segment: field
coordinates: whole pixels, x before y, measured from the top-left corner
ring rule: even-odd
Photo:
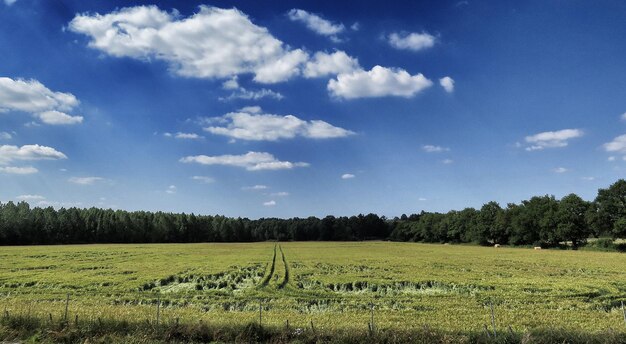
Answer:
[[[626,326],[621,303],[626,300],[626,256],[620,253],[523,249],[385,242],[309,243],[292,242],[276,243],[265,242],[250,244],[81,245],[63,246],[4,247],[0,248],[0,308],[4,318],[19,317],[38,319],[38,324],[63,322],[70,327],[109,321],[150,324],[209,324],[216,328],[261,323],[264,328],[286,329],[292,337],[309,333],[386,333],[431,330],[454,334],[493,335],[493,323],[500,334],[521,334],[539,329],[556,329],[570,333],[610,333],[624,337]]]

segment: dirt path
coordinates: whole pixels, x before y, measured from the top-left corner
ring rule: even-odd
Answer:
[[[284,276],[282,281],[278,286],[279,289],[283,289],[289,282],[290,274],[289,266],[286,259],[284,252],[279,244],[279,248],[281,255],[284,267]]]
[[[262,281],[260,285],[260,287],[264,287],[268,285],[270,282],[275,271],[276,255],[277,253],[276,246],[275,244],[273,252],[273,256],[269,272],[266,274]]]
[[[259,286],[261,288],[271,286],[272,288],[281,289],[285,288],[289,282],[290,278],[290,274],[289,267],[286,257],[281,245],[275,245],[271,264],[269,270],[265,275]],[[277,257],[277,251],[281,252],[280,253],[280,259],[282,260],[282,264],[276,263]]]

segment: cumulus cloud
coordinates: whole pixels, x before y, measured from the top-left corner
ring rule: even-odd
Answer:
[[[277,203],[273,200],[265,202],[264,201],[263,205],[268,207],[275,206]]]
[[[437,153],[450,151],[450,148],[434,145],[423,145],[422,148],[422,150],[428,153]]]
[[[451,77],[447,76],[443,77],[444,78],[439,79],[440,86],[443,87],[446,92],[451,93],[454,91],[455,83],[455,82]]]
[[[453,163],[454,161],[451,159],[443,159],[445,160],[440,161],[444,164],[448,165]]]
[[[255,73],[254,80],[261,83],[276,83],[287,80],[300,73],[300,66],[309,59],[308,54],[299,49],[297,49],[285,54],[276,60],[267,62],[262,66],[258,67]]]
[[[31,166],[23,167],[18,167],[8,166],[6,167],[0,167],[0,172],[10,174],[15,174],[22,175],[33,174],[38,172],[38,169],[35,168]]]
[[[177,187],[174,185],[170,185],[165,191],[166,193],[171,194],[175,194],[177,191]]]
[[[355,178],[355,175],[354,174],[346,173],[341,176],[341,179],[351,179]]]
[[[558,168],[554,168],[552,171],[555,173],[561,174],[570,171],[566,168],[562,167],[556,167]]]
[[[314,78],[343,73],[349,73],[354,71],[360,69],[359,63],[356,58],[351,57],[342,51],[337,51],[331,54],[323,52],[318,52],[314,54],[313,58],[306,63],[303,74],[306,78]]]
[[[564,130],[542,132],[537,134],[525,137],[525,141],[530,145],[524,149],[528,150],[526,151],[542,150],[546,148],[553,148],[566,147],[570,139],[578,138],[583,136],[583,131],[579,129],[562,129]]]
[[[222,83],[222,88],[226,90],[228,90],[239,89],[240,87],[237,76],[234,76],[230,78],[232,79],[227,80]]]
[[[328,83],[327,87],[332,96],[347,99],[370,97],[397,96],[409,98],[432,85],[432,81],[426,78],[421,74],[411,75],[406,71],[402,69],[381,67],[377,65],[373,67],[370,71],[359,70],[351,73],[344,73],[337,75],[336,79],[331,79]]]
[[[238,112],[242,112],[246,113],[257,114],[262,112],[262,108],[259,106],[247,106],[238,110]]]
[[[424,32],[420,33],[391,33],[388,37],[388,41],[391,46],[397,49],[416,51],[421,51],[430,48],[434,45],[436,40],[434,36]]]
[[[0,139],[3,140],[8,140],[12,139],[12,135],[10,133],[6,132],[0,132]]]
[[[607,152],[626,155],[626,134],[614,138],[612,141],[604,144],[603,147]],[[609,157],[609,161],[614,161],[615,159],[616,158],[611,159],[611,157]]]
[[[201,5],[198,12],[188,17],[182,17],[175,11],[169,13],[160,9],[156,6],[140,6],[123,8],[107,14],[96,14],[84,13],[75,16],[68,26],[71,31],[86,35],[90,38],[89,46],[115,57],[129,57],[141,60],[157,59],[168,62],[171,71],[183,77],[204,78],[229,78],[236,75],[248,73],[253,74],[256,81],[266,83],[284,81],[299,73],[299,65],[306,61],[307,54],[299,49],[293,50],[271,35],[266,28],[255,25],[245,14],[236,9],[225,9]]]
[[[320,16],[301,9],[292,9],[287,14],[288,18],[293,21],[304,23],[307,28],[320,35],[326,36],[338,43],[340,40],[337,35],[345,31],[345,27],[342,23],[336,24]]]
[[[620,118],[622,121],[626,121],[626,112],[624,113],[620,116]]]
[[[191,179],[202,183],[209,184],[214,182],[215,181],[213,178],[205,176],[192,176]]]
[[[326,122],[319,120],[306,121],[292,115],[283,116],[279,115],[242,112],[233,112],[220,117],[209,119],[210,122],[214,122],[225,124],[225,126],[210,126],[203,129],[213,134],[228,136],[234,139],[261,141],[274,141],[282,139],[291,139],[299,136],[307,138],[319,139],[323,139],[345,137],[354,134],[353,132],[342,128],[333,126]]]
[[[28,201],[40,200],[44,200],[45,198],[44,196],[38,195],[33,195],[27,194],[25,195],[20,195],[16,197],[17,200]]]
[[[76,107],[79,103],[78,99],[73,95],[69,93],[55,92],[49,89],[37,80],[31,80],[13,79],[6,77],[0,77],[0,112],[15,111],[26,112],[39,119],[45,124],[58,125],[80,124],[83,120],[83,116],[72,116],[66,113]]]
[[[89,176],[91,177],[72,177],[68,179],[69,182],[74,184],[83,185],[93,185],[98,182],[104,181],[105,179],[101,177]]]
[[[80,116],[71,116],[65,113],[54,110],[46,111],[38,114],[38,116],[43,123],[54,125],[64,125],[77,124],[82,123],[84,117]]]
[[[219,165],[239,167],[244,168],[249,171],[270,170],[292,169],[298,167],[306,167],[310,164],[303,162],[297,162],[281,161],[275,158],[272,154],[264,152],[250,152],[240,155],[232,155],[210,156],[202,155],[182,157],[179,162],[188,163],[197,163],[203,165]]]
[[[18,160],[25,160],[29,161],[36,160],[52,160],[67,159],[66,155],[50,147],[34,144],[36,145],[25,145],[20,147],[11,145],[0,145],[0,165],[9,163]]]

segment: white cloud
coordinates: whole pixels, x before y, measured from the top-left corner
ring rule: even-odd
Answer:
[[[616,157],[614,156],[610,156],[606,159],[610,162],[614,162],[616,159]]]
[[[373,67],[370,71],[359,70],[351,73],[344,73],[337,75],[337,78],[329,80],[327,87],[332,96],[348,99],[371,97],[393,96],[410,97],[431,86],[432,82],[421,74],[411,75],[404,70],[400,69],[382,67],[377,65]]]
[[[297,49],[285,54],[276,60],[267,62],[256,70],[254,80],[261,83],[270,83],[268,84],[276,83],[287,80],[300,73],[300,66],[306,62],[309,59],[308,54],[300,49]]]
[[[72,177],[68,179],[68,182],[80,185],[92,185],[98,182],[104,181],[105,179],[101,177],[96,177],[92,176],[90,177]]]
[[[594,181],[596,178],[592,176],[588,176],[590,177],[583,177],[580,179],[587,181]]]
[[[558,174],[564,173],[570,171],[566,168],[562,167],[558,167],[551,170],[555,173],[559,173]]]
[[[14,4],[17,0],[4,0],[4,3],[8,6],[10,6]]]
[[[583,131],[579,129],[562,129],[564,130],[543,132],[534,135],[528,136],[524,140],[531,145],[525,148],[528,151],[541,150],[547,148],[553,148],[566,147],[568,144],[568,140],[575,138],[578,138],[584,135]]]
[[[341,176],[341,178],[345,180],[346,179],[351,179],[355,178],[355,175],[354,174],[346,173]]]
[[[235,99],[256,100],[264,98],[273,98],[279,100],[283,99],[284,97],[281,93],[268,89],[263,88],[258,90],[249,90],[239,85],[237,76],[233,76],[232,78],[223,82],[222,87],[225,90],[231,90],[232,92],[229,96],[217,98],[221,101],[229,101]]]
[[[52,91],[36,80],[31,80],[13,79],[6,77],[0,77],[0,112],[15,111],[25,112],[40,119],[43,123],[57,125],[77,124],[83,121],[83,116],[70,116],[65,111],[69,111],[78,106],[79,102],[75,96],[69,93],[56,92]]]
[[[219,165],[239,167],[244,168],[249,171],[270,170],[292,169],[296,167],[306,167],[310,164],[303,162],[297,162],[281,161],[275,158],[272,154],[264,152],[251,152],[253,151],[240,155],[232,155],[210,156],[203,155],[182,157],[179,162],[188,163],[197,163],[203,165]]]
[[[67,159],[66,155],[50,147],[34,144],[36,145],[25,145],[20,147],[11,145],[0,145],[0,165],[9,163],[16,160],[50,160]]]
[[[605,150],[605,151],[619,154],[623,154],[626,155],[626,134],[622,135],[615,138],[610,142],[604,144],[603,146]],[[610,159],[609,157],[609,161],[612,161],[616,159]]]
[[[204,137],[194,133],[187,133],[177,132],[174,137],[178,139],[201,139]]]
[[[18,167],[8,166],[6,167],[0,167],[0,172],[11,174],[25,175],[29,174],[33,174],[38,172],[38,169],[35,168],[30,166],[24,167]]]
[[[212,183],[215,181],[213,178],[205,176],[192,176],[191,179],[203,183],[207,184]]]
[[[451,77],[447,76],[446,76],[438,80],[440,84],[443,87],[446,92],[451,93],[454,91],[455,83],[455,82]]]
[[[342,73],[349,73],[354,71],[360,69],[359,63],[356,58],[351,57],[342,51],[337,51],[331,54],[320,52],[315,53],[312,59],[306,63],[303,74],[306,78],[313,78],[339,74]]]
[[[58,208],[62,207],[66,208],[73,207],[80,207],[84,204],[81,202],[68,202],[48,201],[42,200],[37,203],[38,208],[39,207],[53,207]]]
[[[218,99],[221,101],[229,101],[235,99],[254,100],[258,100],[264,98],[272,98],[278,100],[285,98],[281,93],[268,89],[264,88],[257,90],[250,90],[240,87],[226,97],[219,97]]]
[[[393,33],[388,36],[388,41],[391,46],[397,49],[403,49],[407,50],[418,51],[430,48],[434,45],[436,40],[435,37],[427,33],[423,32],[424,33]]]
[[[342,128],[333,126],[326,122],[319,120],[304,121],[292,115],[283,116],[270,114],[257,114],[242,112],[233,112],[220,117],[209,119],[210,122],[224,123],[227,126],[212,126],[204,128],[204,130],[213,134],[222,135],[236,139],[260,141],[265,140],[270,141],[274,141],[282,139],[291,139],[297,136],[316,139],[323,139],[345,137],[354,134],[353,132]]]
[[[43,123],[53,125],[65,125],[78,124],[83,122],[83,116],[71,116],[65,113],[55,110],[49,110],[51,111],[46,111],[38,114],[38,116]]]
[[[290,20],[304,23],[306,27],[318,34],[329,37],[335,42],[339,42],[340,40],[337,35],[345,31],[345,27],[342,23],[336,24],[315,14],[306,11],[301,9],[292,9],[287,14]]]
[[[106,14],[78,14],[69,24],[69,30],[87,35],[90,39],[89,46],[115,57],[129,57],[145,61],[156,59],[166,61],[172,71],[180,76],[198,78],[229,78],[236,75],[247,73],[255,74],[255,81],[271,83],[285,80],[298,74],[300,65],[306,58],[306,53],[299,49],[292,50],[270,34],[266,28],[255,25],[245,14],[236,9],[225,9],[201,5],[197,14],[184,18],[175,11],[168,13],[155,6],[140,6],[125,8]]]
[[[285,197],[291,195],[287,192],[277,192],[275,193],[271,193],[270,196],[277,197]]]
[[[622,121],[626,121],[626,112],[624,113],[620,116],[620,118]]]
[[[264,185],[256,185],[252,186],[242,187],[242,190],[254,190],[252,191],[264,190],[268,189],[268,186]]]
[[[257,114],[262,112],[262,108],[259,106],[247,106],[238,110],[238,112],[242,112],[246,113]]]
[[[29,201],[40,200],[44,200],[45,198],[44,196],[38,195],[33,195],[27,194],[25,195],[21,195],[16,197],[17,200]]]
[[[12,135],[10,133],[6,132],[0,132],[0,139],[3,140],[8,140],[12,139]]]
[[[222,83],[222,88],[226,90],[230,90],[239,89],[240,87],[239,83],[238,82],[238,78],[237,76],[233,76],[231,79],[227,80]]]
[[[417,199],[419,200],[418,201],[422,202],[427,201],[427,199],[422,197],[421,197]]]
[[[273,200],[269,201],[265,202],[264,201],[263,206],[272,207],[270,206],[275,206],[277,203]]]
[[[177,191],[177,187],[175,185],[172,185],[168,186],[168,187],[165,192],[169,194],[175,194]]]
[[[443,164],[452,164],[454,161],[451,159],[445,159],[441,161]]]
[[[434,145],[424,145],[423,147],[422,145],[422,150],[428,153],[434,153],[445,152],[450,151],[450,148]]]

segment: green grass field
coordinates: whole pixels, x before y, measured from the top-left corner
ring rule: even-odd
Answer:
[[[11,247],[0,247],[0,309],[5,317],[26,316],[52,322],[61,321],[65,315],[66,298],[69,293],[68,322],[90,323],[107,320],[155,323],[159,304],[159,322],[164,323],[196,324],[201,321],[218,327],[258,323],[260,305],[263,326],[278,328],[289,326],[290,331],[312,331],[311,322],[317,332],[331,331],[366,332],[373,315],[375,331],[407,331],[428,328],[455,333],[482,333],[486,324],[492,332],[491,305],[494,311],[496,326],[500,332],[522,333],[536,329],[557,329],[581,333],[597,333],[607,331],[623,335],[626,331],[621,302],[626,300],[626,255],[618,253],[546,250],[385,242],[309,243],[267,243],[248,244],[95,245]]]

